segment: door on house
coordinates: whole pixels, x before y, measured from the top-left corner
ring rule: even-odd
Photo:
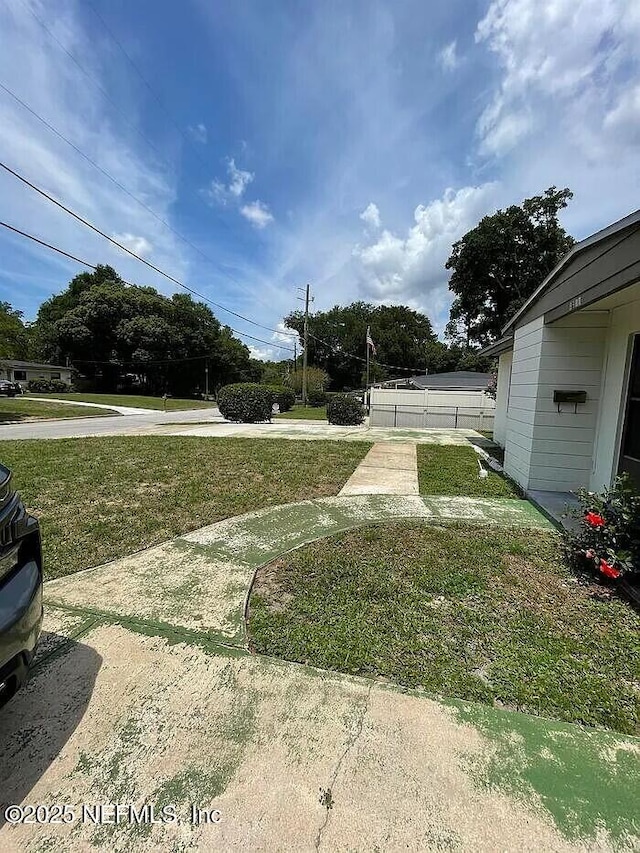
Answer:
[[[640,489],[640,334],[636,334],[634,339],[630,370],[628,390],[619,466],[619,472],[627,472],[634,481],[636,486]]]

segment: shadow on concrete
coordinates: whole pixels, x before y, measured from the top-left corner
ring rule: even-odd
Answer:
[[[5,806],[22,803],[48,768],[56,759],[82,719],[89,703],[102,661],[101,656],[89,646],[49,632],[43,632],[41,642],[55,650],[51,655],[36,662],[26,686],[0,710],[0,829],[5,823]]]

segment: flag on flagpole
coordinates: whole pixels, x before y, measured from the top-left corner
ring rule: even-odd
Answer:
[[[368,348],[370,348],[373,355],[376,355],[376,348],[370,332],[370,327],[367,327],[366,344]]]

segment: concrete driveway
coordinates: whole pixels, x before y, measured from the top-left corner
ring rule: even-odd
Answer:
[[[481,524],[503,522],[546,528],[549,523],[525,501],[445,500],[387,495],[358,495],[323,499],[269,509],[219,523],[107,565],[48,583],[46,629],[37,667],[26,690],[0,712],[0,799],[4,803],[60,805],[59,812],[41,810],[41,818],[67,813],[69,822],[4,825],[0,830],[2,851],[81,850],[390,850],[569,851],[635,849],[640,841],[636,798],[640,777],[639,740],[461,702],[445,702],[387,685],[250,655],[242,616],[254,568],[302,542],[369,521],[398,518],[465,518]]]

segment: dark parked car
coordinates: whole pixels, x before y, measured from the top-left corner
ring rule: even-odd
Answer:
[[[0,395],[5,395],[11,397],[13,397],[22,393],[22,389],[19,383],[8,381],[10,380],[0,380]]]
[[[40,532],[38,521],[28,514],[19,496],[12,487],[11,472],[0,463],[0,706],[10,699],[25,682],[41,630],[43,612],[42,595],[42,562]]]

